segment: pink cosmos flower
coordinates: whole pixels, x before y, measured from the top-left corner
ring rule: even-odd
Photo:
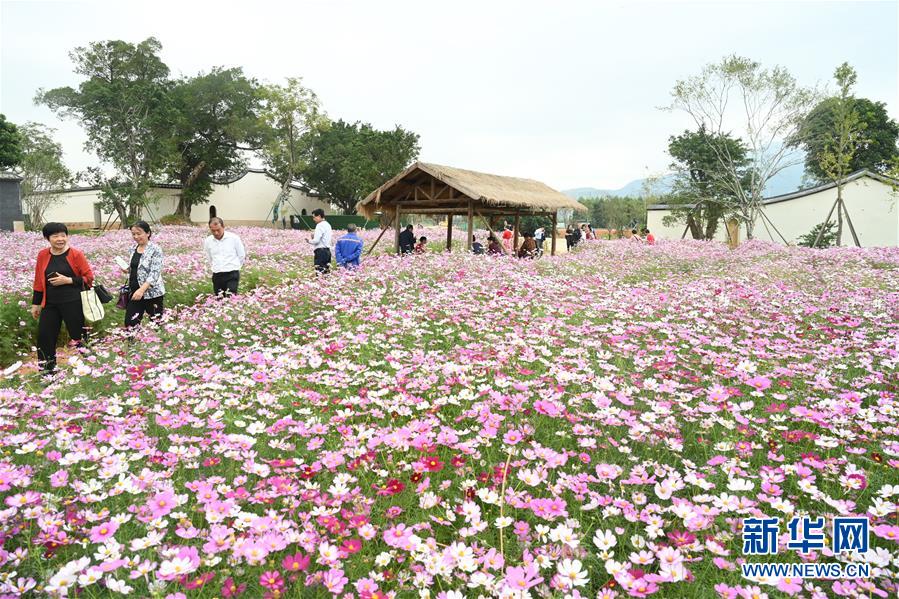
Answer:
[[[246,583],[236,584],[232,577],[228,577],[223,583],[221,590],[222,596],[226,599],[230,599],[240,595],[246,590]]]
[[[801,591],[802,591],[802,584],[803,580],[799,578],[786,577],[779,580],[776,587],[779,590],[790,595],[795,595]]]
[[[289,572],[298,572],[307,570],[310,564],[310,557],[306,556],[299,552],[295,554],[286,556],[282,562],[282,567]]]
[[[171,491],[164,491],[159,493],[158,493],[151,498],[148,504],[153,519],[157,519],[165,516],[173,510],[177,506],[175,494]]]
[[[506,574],[504,582],[507,587],[517,592],[523,592],[539,584],[544,580],[533,565],[529,565],[525,567],[510,567],[506,569]]]
[[[414,532],[404,524],[401,523],[384,531],[383,538],[386,544],[392,547],[400,548],[406,545]]]
[[[109,521],[91,528],[89,532],[89,538],[92,543],[102,543],[113,537],[119,526],[118,522],[114,520]]]
[[[51,487],[56,488],[64,487],[68,485],[69,475],[67,471],[63,470],[59,470],[50,475],[50,481]]]
[[[336,569],[332,568],[322,576],[322,583],[328,591],[335,595],[341,593],[348,580],[342,569]]]
[[[760,392],[765,390],[771,387],[771,380],[764,376],[758,375],[745,381],[746,384],[754,388]]]
[[[879,525],[872,528],[872,532],[878,537],[899,543],[899,526],[891,525]]]
[[[267,571],[260,575],[259,584],[265,588],[271,590],[282,590],[285,585],[285,581],[280,572],[278,571],[274,570],[272,571]]]

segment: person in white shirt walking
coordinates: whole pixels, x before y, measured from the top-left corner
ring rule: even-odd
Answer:
[[[225,231],[223,219],[214,216],[209,222],[210,235],[204,240],[204,249],[213,274],[212,279],[214,294],[226,296],[237,294],[241,270],[246,256],[245,248],[240,238],[235,234]]]
[[[314,252],[314,266],[316,271],[320,273],[325,274],[330,272],[332,233],[332,227],[324,218],[325,214],[323,209],[315,209],[312,213],[313,220],[316,224],[313,237],[306,241],[313,246]]]

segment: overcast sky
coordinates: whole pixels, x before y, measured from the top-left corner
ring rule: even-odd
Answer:
[[[136,42],[155,35],[163,45],[162,57],[175,75],[192,75],[215,66],[238,66],[263,81],[282,82],[287,76],[299,76],[318,94],[329,117],[365,121],[383,129],[397,124],[421,134],[422,160],[488,172],[539,179],[558,189],[587,186],[615,189],[634,179],[665,170],[667,138],[691,125],[685,116],[661,111],[676,80],[698,73],[702,66],[735,52],[768,66],[783,65],[804,85],[830,82],[835,67],[846,60],[858,70],[857,95],[884,102],[895,119],[899,113],[897,2],[600,2],[388,1],[180,1],[54,2],[1,0],[0,17],[0,109],[12,122],[37,121],[57,128],[68,165],[77,170],[97,163],[82,147],[85,138],[77,122],[58,120],[49,110],[31,103],[37,89],[79,84],[67,55],[74,47],[109,38]]]

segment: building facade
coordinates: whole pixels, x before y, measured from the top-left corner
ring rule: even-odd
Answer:
[[[862,247],[899,247],[899,194],[896,190],[899,182],[889,178],[863,169],[847,177],[843,190],[843,200]],[[810,232],[815,226],[824,222],[837,199],[837,186],[833,182],[807,189],[763,199],[763,211],[767,219],[759,216],[754,224],[754,238],[782,243],[781,235],[791,244],[795,244],[800,237]],[[672,213],[668,205],[654,205],[647,208],[647,226],[657,238],[681,239],[684,233],[685,224],[665,224],[664,219]],[[843,245],[853,245],[852,237],[844,217]],[[728,242],[726,228],[722,222],[718,228],[716,239]],[[740,240],[746,240],[745,227],[740,226]],[[836,210],[830,217],[831,222],[836,222]]]
[[[192,207],[190,218],[193,223],[204,224],[213,216],[219,216],[229,225],[282,226],[282,217],[289,227],[290,214],[310,213],[317,208],[321,208],[330,213],[334,212],[331,206],[317,195],[307,192],[297,183],[291,184],[289,200],[273,211],[274,206],[282,185],[272,176],[265,171],[257,169],[249,169],[242,175],[231,180],[213,184],[213,190],[206,203]],[[48,222],[62,222],[73,228],[115,228],[119,226],[116,215],[100,208],[100,191],[99,187],[82,187],[59,191],[60,200],[46,210],[44,220]],[[174,213],[179,201],[181,189],[178,184],[160,184],[152,188],[148,205],[143,213],[144,219],[153,222]]]

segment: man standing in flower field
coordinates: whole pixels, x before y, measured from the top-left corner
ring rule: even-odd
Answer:
[[[314,247],[314,266],[316,271],[320,273],[325,274],[330,271],[331,253],[332,228],[325,218],[324,210],[319,208],[312,211],[313,220],[316,224],[313,237],[307,240]]]
[[[338,265],[345,268],[355,268],[359,266],[361,253],[363,248],[363,242],[356,233],[356,225],[350,222],[347,226],[347,234],[337,241],[335,247],[335,258]]]
[[[240,238],[235,234],[225,231],[223,219],[214,216],[209,222],[210,235],[204,240],[204,249],[213,274],[212,278],[214,294],[227,296],[237,294],[240,276],[240,271],[246,256],[245,248]]]

